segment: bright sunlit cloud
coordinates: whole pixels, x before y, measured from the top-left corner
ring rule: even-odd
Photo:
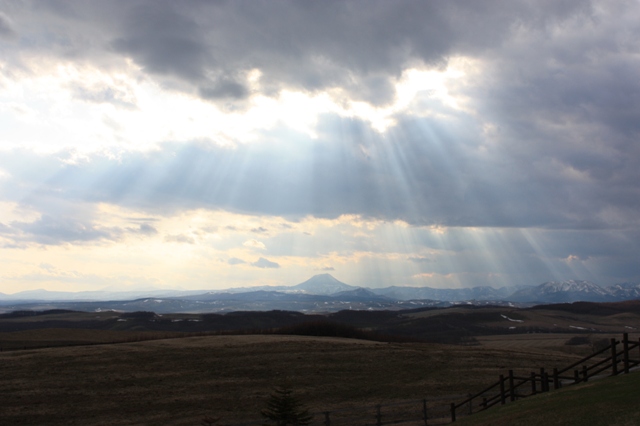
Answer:
[[[156,147],[158,142],[173,141],[207,140],[220,145],[255,142],[261,138],[261,132],[281,125],[315,138],[318,116],[330,113],[363,120],[381,133],[396,123],[395,115],[405,112],[417,95],[424,95],[449,107],[457,108],[457,101],[447,91],[447,81],[463,78],[464,73],[453,67],[442,70],[407,69],[395,86],[396,96],[390,106],[376,107],[365,102],[349,101],[345,103],[331,96],[331,92],[317,93],[282,91],[275,97],[253,94],[239,111],[225,110],[196,96],[166,89],[143,74],[140,68],[128,61],[125,69],[107,70],[77,65],[71,62],[50,63],[48,67],[39,67],[40,73],[18,76],[13,79],[4,78],[0,104],[3,114],[4,133],[3,148],[27,147],[37,151],[51,153],[64,149],[89,152],[107,149],[146,150]],[[259,87],[260,69],[249,73],[248,79],[253,87]],[[422,114],[437,114],[435,110],[415,112]]]

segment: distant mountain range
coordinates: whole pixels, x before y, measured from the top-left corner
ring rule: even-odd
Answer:
[[[267,286],[240,288],[206,292],[198,291],[179,291],[161,290],[134,292],[52,292],[43,290],[27,291],[10,295],[0,294],[0,302],[3,311],[19,309],[69,309],[87,311],[108,310],[170,312],[216,312],[270,310],[276,309],[306,312],[333,312],[346,309],[371,310],[389,310],[408,309],[427,306],[442,307],[460,303],[475,304],[494,304],[498,305],[560,303],[581,301],[606,302],[640,299],[640,283],[624,283],[602,287],[588,281],[571,280],[558,282],[553,281],[530,287],[506,288],[479,287],[456,289],[439,289],[427,287],[408,287],[396,286],[374,289],[351,286],[336,279],[329,274],[321,274],[295,286]]]

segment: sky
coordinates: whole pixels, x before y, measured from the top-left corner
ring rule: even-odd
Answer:
[[[136,0],[21,1],[0,0],[0,293],[39,289],[64,291],[164,289],[217,289],[263,285],[293,285],[325,272],[348,284],[376,288],[394,285],[445,288],[534,285],[553,280],[582,279],[603,285],[640,280],[640,4],[637,0],[426,1]]]

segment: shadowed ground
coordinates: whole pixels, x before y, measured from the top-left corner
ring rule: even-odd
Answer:
[[[0,352],[0,392],[3,402],[0,424],[95,425],[129,425],[138,424],[197,425],[205,415],[220,416],[226,421],[256,420],[274,386],[289,384],[312,411],[317,411],[410,399],[464,394],[482,388],[508,369],[530,371],[541,366],[551,367],[569,364],[576,356],[542,349],[510,350],[414,343],[392,344],[348,339],[282,336],[207,336],[94,346]]]

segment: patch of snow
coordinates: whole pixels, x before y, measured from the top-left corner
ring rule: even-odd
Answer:
[[[571,328],[581,330],[588,330],[587,328],[575,326],[569,326],[569,328]]]
[[[509,321],[514,322],[521,323],[525,322],[522,320],[512,319],[506,316],[501,314],[501,317],[508,320]]]

